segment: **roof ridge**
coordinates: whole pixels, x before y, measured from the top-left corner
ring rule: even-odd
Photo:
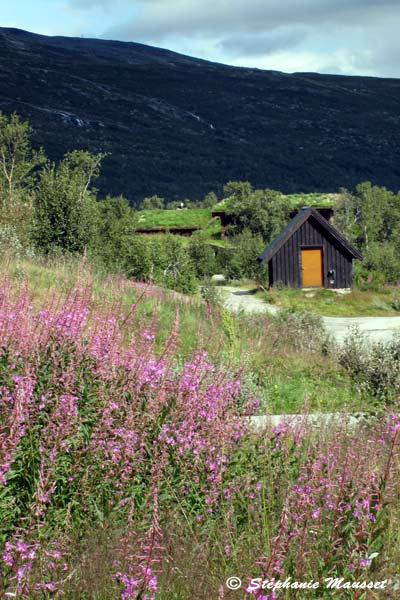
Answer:
[[[342,234],[326,219],[316,210],[310,206],[308,207],[303,207],[297,214],[274,239],[256,259],[261,262],[269,261],[280,249],[297,229],[312,216],[323,226],[326,231],[331,235],[355,258],[363,260],[362,254],[350,244]]]

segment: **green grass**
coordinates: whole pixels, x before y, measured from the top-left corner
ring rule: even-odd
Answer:
[[[313,312],[320,315],[327,316],[349,317],[362,316],[400,316],[400,312],[395,310],[394,303],[400,296],[400,290],[395,287],[386,287],[377,291],[354,289],[348,294],[339,294],[331,290],[323,289],[318,289],[306,291],[294,288],[287,288],[258,293],[267,301],[280,308]]]
[[[287,197],[294,208],[300,208],[303,206],[330,207],[334,207],[339,194],[325,193],[312,193],[306,194],[298,193],[285,196]]]
[[[187,357],[200,344],[209,354],[212,361],[226,360],[257,384],[256,395],[263,403],[258,412],[279,413],[301,413],[305,406],[308,410],[326,412],[337,410],[367,410],[373,407],[372,399],[359,394],[355,389],[348,374],[338,365],[334,354],[326,356],[318,352],[298,351],[288,338],[287,331],[266,315],[233,315],[216,307],[212,310],[198,297],[189,298],[151,285],[143,295],[143,287],[115,278],[111,279],[106,275],[75,259],[51,261],[37,259],[33,261],[26,260],[14,261],[2,265],[2,278],[8,278],[16,291],[23,280],[27,282],[31,291],[32,303],[37,309],[54,292],[68,293],[75,284],[81,272],[83,281],[91,281],[95,306],[119,303],[128,311],[135,305],[134,318],[139,322],[152,322],[158,313],[157,347],[162,348],[171,328],[177,309],[180,316],[180,325],[175,354],[181,358]],[[303,297],[300,290],[283,290],[273,292],[276,303],[286,304]],[[246,282],[246,289],[254,288],[254,283]],[[305,297],[303,301],[313,300]]]
[[[213,246],[217,246],[223,248],[234,248],[233,244],[232,243],[229,239],[224,239],[222,240],[217,238],[213,238],[208,240]]]
[[[188,228],[192,227],[200,229],[207,232],[208,236],[216,239],[220,237],[221,227],[219,219],[213,221],[211,214],[214,209],[226,209],[229,205],[229,198],[218,203],[212,208],[172,209],[173,210],[166,209],[146,210],[138,211],[138,230],[142,229],[173,228]],[[306,205],[324,207],[329,207],[334,206],[337,194],[323,194],[319,193],[305,194],[300,193],[287,196],[291,203],[294,209]]]
[[[193,227],[206,228],[211,218],[211,209],[201,209],[179,209],[169,210],[165,209],[149,210],[145,210],[137,212],[138,218],[138,228],[177,227]]]
[[[211,214],[211,209],[195,208],[193,209],[175,209],[171,210],[167,209],[145,210],[138,212],[138,229],[140,234],[140,229],[151,229],[164,228],[167,230],[170,228],[188,228],[193,227],[206,232],[207,236],[211,239],[220,237],[221,231],[221,224],[219,219],[213,220]]]
[[[375,407],[371,398],[362,397],[360,393],[353,386],[347,373],[334,367],[330,361],[317,360],[312,364],[307,364],[307,360],[300,357],[289,357],[284,361],[279,361],[273,366],[271,375],[265,379],[264,384],[269,393],[261,408],[260,413],[267,412],[271,414],[302,413],[306,410],[313,412],[357,411],[362,407],[366,411]]]
[[[22,281],[27,281],[33,305],[38,309],[53,293],[61,293],[67,295],[77,282],[81,273],[83,282],[90,282],[95,306],[102,307],[106,304],[121,304],[124,309],[128,311],[135,305],[134,315],[137,321],[152,322],[156,313],[159,315],[157,337],[158,344],[161,349],[170,332],[176,311],[179,311],[180,324],[177,351],[181,357],[187,356],[196,346],[199,336],[207,340],[208,350],[217,357],[221,349],[220,338],[212,336],[213,323],[207,316],[207,307],[199,296],[187,296],[152,285],[139,287],[122,279],[108,277],[106,273],[99,271],[73,258],[66,260],[19,260],[0,265],[0,278],[9,280],[16,291]]]
[[[294,209],[304,206],[325,207],[327,208],[334,207],[339,194],[329,193],[295,193],[297,194],[283,195],[282,196],[288,199]],[[226,210],[229,206],[230,198],[226,198],[214,206],[212,210]]]

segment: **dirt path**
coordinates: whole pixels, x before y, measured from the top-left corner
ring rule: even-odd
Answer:
[[[322,317],[326,330],[333,336],[335,340],[341,343],[348,334],[351,327],[357,326],[369,341],[374,342],[385,342],[390,341],[393,335],[397,330],[400,334],[400,317]],[[265,303],[262,299],[255,297],[252,291],[248,291],[237,287],[224,286],[220,288],[225,306],[234,313],[242,310],[247,313],[264,313],[275,314],[279,311],[275,306]]]
[[[233,312],[238,312],[242,310],[247,313],[264,313],[277,314],[277,308],[264,302],[262,299],[255,297],[253,291],[248,291],[241,288],[228,286],[222,286],[218,288],[221,292],[225,307]]]

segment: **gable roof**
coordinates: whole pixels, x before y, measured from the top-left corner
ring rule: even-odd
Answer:
[[[298,229],[311,217],[312,217],[321,225],[328,235],[332,236],[352,257],[363,260],[362,254],[351,245],[342,235],[339,231],[335,228],[317,211],[311,207],[303,207],[298,213],[281,232],[265,249],[256,259],[261,262],[269,261],[280,249],[293,234]]]

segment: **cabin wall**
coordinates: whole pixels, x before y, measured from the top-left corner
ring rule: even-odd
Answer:
[[[352,258],[336,240],[330,236],[327,239],[325,230],[314,219],[309,219],[295,232],[272,258],[269,264],[270,275],[269,280],[270,285],[276,285],[277,282],[281,282],[285,285],[296,287],[301,287],[301,249],[309,247],[322,247],[323,255],[323,286],[329,288],[347,288],[352,286]],[[330,269],[335,271],[334,284],[330,283],[328,276]]]

